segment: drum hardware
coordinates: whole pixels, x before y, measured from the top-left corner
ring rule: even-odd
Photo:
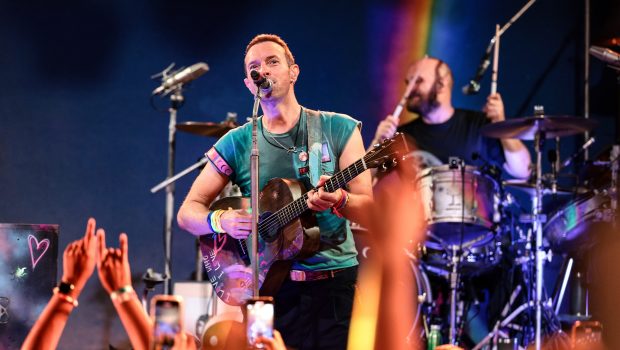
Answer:
[[[170,123],[176,127],[170,129],[171,135],[175,135],[174,130],[178,130],[203,136],[211,136],[220,137],[230,130],[235,128],[239,125],[236,122],[237,113],[228,112],[226,120],[220,123],[206,122],[187,122],[175,124],[176,120],[176,110],[171,109],[171,118]],[[182,177],[197,169],[205,166],[208,161],[206,154],[197,161],[197,162],[174,175],[173,169],[169,169],[168,176],[165,180],[151,188],[150,192],[154,194],[164,188],[168,191],[168,186],[172,184]],[[198,244],[197,243],[195,255],[195,281],[202,281],[203,268],[202,257]],[[229,182],[223,190],[223,196],[227,197],[232,193],[238,193],[238,187],[234,186]],[[170,194],[167,193],[166,218],[166,232],[170,230],[168,221],[170,220],[172,214],[167,212],[172,210],[172,204],[168,204]],[[168,235],[166,235],[166,266],[165,270],[169,272],[169,255],[170,245]],[[172,140],[171,146],[172,150],[169,158],[169,163],[174,161],[174,145],[176,141]],[[166,289],[169,289],[169,282],[166,282]],[[172,96],[173,97],[181,92],[175,92]],[[170,136],[175,139],[175,136]]]
[[[201,136],[214,137],[218,138],[222,136],[231,130],[239,126],[236,121],[237,115],[238,114],[229,112],[227,115],[226,120],[218,123],[214,122],[199,122],[191,121],[179,123],[178,122],[175,126],[177,130]]]
[[[487,125],[480,130],[483,135],[494,138],[515,138],[523,140],[533,140],[536,160],[533,190],[531,194],[532,204],[532,211],[531,216],[522,218],[522,220],[531,222],[535,243],[533,251],[535,255],[535,280],[533,294],[533,300],[519,307],[535,307],[535,346],[537,350],[541,348],[541,334],[543,309],[548,303],[543,300],[543,259],[550,257],[543,247],[543,225],[545,217],[542,211],[542,201],[546,191],[543,185],[542,162],[542,154],[545,139],[579,134],[593,129],[596,125],[595,121],[569,116],[546,116],[542,106],[534,106],[534,117],[517,118]]]
[[[578,187],[570,188],[566,187],[562,187],[555,185],[555,193],[553,190],[553,186],[554,186],[551,182],[555,183],[557,181],[553,180],[554,181],[544,181],[542,184],[542,190],[545,195],[573,195],[588,192],[585,188]],[[515,189],[526,193],[531,196],[536,194],[536,190],[535,184],[527,180],[509,179],[502,182],[505,187],[511,189]]]
[[[488,137],[495,138],[510,138],[524,140],[535,141],[536,137],[551,138],[575,135],[594,129],[598,123],[596,121],[573,116],[550,116],[541,114],[531,117],[515,118],[495,123],[485,125],[481,129],[481,134]]]

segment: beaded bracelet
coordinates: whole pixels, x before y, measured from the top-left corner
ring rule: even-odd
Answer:
[[[131,285],[126,285],[110,293],[110,297],[113,302],[118,302],[122,303],[129,300],[136,294],[135,291]]]
[[[53,293],[63,301],[64,301],[74,306],[75,307],[77,307],[79,303],[78,303],[77,299],[74,298],[66,294],[62,293],[59,292],[59,288],[57,287],[56,286],[53,290]]]

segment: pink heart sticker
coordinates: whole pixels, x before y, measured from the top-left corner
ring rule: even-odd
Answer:
[[[37,264],[49,248],[50,244],[49,239],[44,239],[39,242],[36,237],[32,235],[28,235],[28,240],[29,246],[32,265],[33,271]]]

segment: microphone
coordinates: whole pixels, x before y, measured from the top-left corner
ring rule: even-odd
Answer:
[[[462,89],[463,94],[467,95],[471,95],[479,93],[480,88],[480,82],[482,79],[491,62],[490,57],[492,49],[494,42],[494,38],[493,38],[486,51],[482,58],[475,75]]]
[[[590,139],[585,142],[581,148],[562,163],[560,169],[562,169],[568,166],[577,158],[587,149],[595,142],[595,138],[591,137]]]
[[[176,87],[178,85],[187,83],[192,81],[196,79],[205,73],[210,69],[207,64],[203,62],[200,62],[193,65],[175,73],[168,77],[164,79],[160,86],[153,90],[152,94],[157,95],[168,92],[172,88]]]
[[[478,152],[472,152],[471,157],[472,161],[475,161],[479,160],[483,162],[481,169],[482,172],[487,174],[496,179],[502,178],[501,177],[501,169],[499,168],[484,157]]]
[[[256,70],[251,70],[250,75],[252,79],[256,85],[262,92],[267,93],[271,91],[273,87],[273,81],[263,76]]]
[[[602,61],[615,67],[620,68],[620,54],[616,52],[609,49],[597,46],[591,46],[589,50],[590,54],[594,56]]]

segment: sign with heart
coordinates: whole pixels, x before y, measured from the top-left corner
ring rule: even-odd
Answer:
[[[46,252],[50,245],[50,241],[46,238],[38,241],[36,237],[32,235],[28,235],[28,241],[32,266],[33,271],[37,264]]]

